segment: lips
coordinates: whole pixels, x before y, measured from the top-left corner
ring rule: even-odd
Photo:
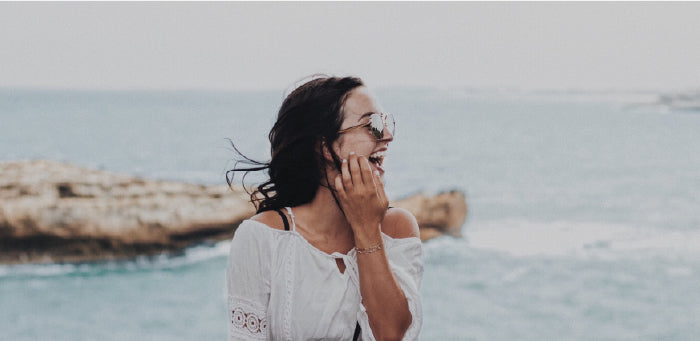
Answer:
[[[384,173],[384,169],[382,167],[386,151],[385,150],[381,150],[373,153],[368,157],[369,162],[382,174]]]

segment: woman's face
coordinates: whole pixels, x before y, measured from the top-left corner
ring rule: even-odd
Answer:
[[[384,173],[382,166],[389,142],[393,141],[393,134],[385,126],[383,138],[378,141],[366,126],[361,128],[353,129],[341,134],[337,141],[334,144],[334,150],[341,159],[347,159],[350,153],[353,152],[359,156],[364,156],[370,158],[370,164],[374,170],[378,170],[382,176]],[[368,92],[367,88],[363,86],[355,89],[351,91],[344,105],[344,119],[340,130],[370,122],[369,114],[373,113],[379,113],[382,111],[373,96]]]

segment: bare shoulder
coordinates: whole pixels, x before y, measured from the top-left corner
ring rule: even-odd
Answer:
[[[269,210],[271,211],[266,211],[259,213],[249,219],[255,221],[265,224],[273,229],[284,230],[284,224],[282,219],[280,215],[275,211]]]
[[[382,232],[395,239],[414,237],[419,237],[419,227],[415,218],[412,213],[402,208],[393,207],[388,210],[382,223]]]

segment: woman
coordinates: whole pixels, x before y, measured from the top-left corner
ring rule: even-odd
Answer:
[[[274,340],[416,340],[422,323],[419,289],[423,271],[421,246],[416,219],[408,211],[389,207],[382,183],[384,155],[394,136],[393,117],[382,112],[359,78],[322,77],[314,79],[298,87],[284,100],[270,134],[272,159],[268,164],[245,159],[255,167],[234,169],[230,172],[268,170],[270,178],[250,195],[258,207],[258,214],[240,224],[232,241],[227,275],[230,330],[229,340],[269,339]]]

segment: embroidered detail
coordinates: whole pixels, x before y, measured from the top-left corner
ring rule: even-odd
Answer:
[[[245,327],[246,319],[245,313],[243,312],[241,308],[235,308],[232,312],[232,324],[237,328],[241,329]]]
[[[229,307],[231,323],[231,327],[230,331],[231,335],[242,336],[249,338],[262,339],[266,339],[268,326],[264,311],[260,305],[239,297],[229,297]]]
[[[245,328],[251,333],[265,333],[267,328],[267,323],[265,318],[260,319],[255,313],[246,313],[241,307],[237,307],[232,310],[232,321],[233,326],[239,329]]]

